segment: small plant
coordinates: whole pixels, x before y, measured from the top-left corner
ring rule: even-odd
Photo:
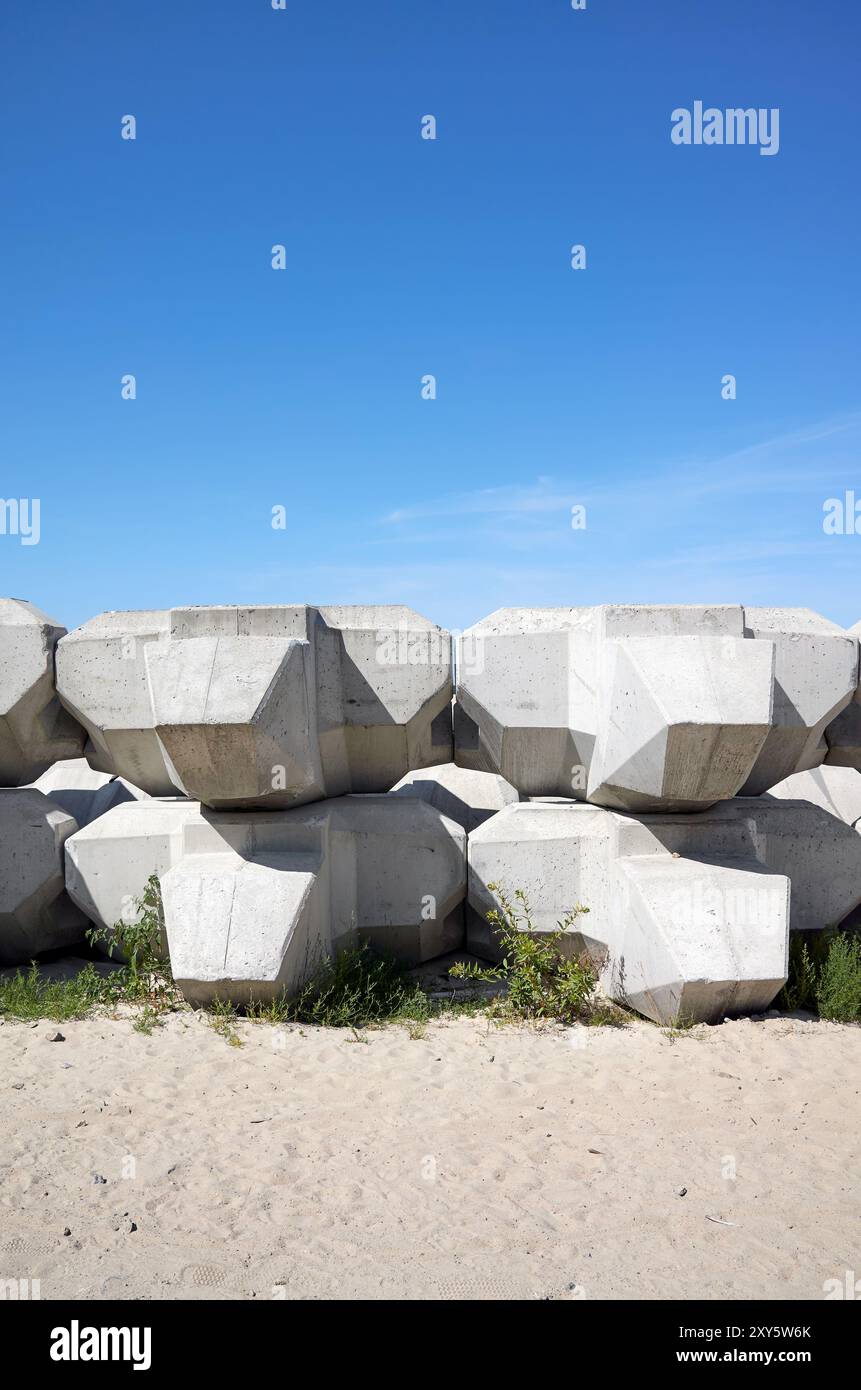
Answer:
[[[812,955],[807,940],[799,934],[790,935],[788,976],[779,999],[780,1006],[787,1011],[804,1010],[816,1011],[816,997],[818,966]]]
[[[402,1022],[408,1026],[419,1026],[431,1016],[431,1006],[427,997],[417,984],[409,980],[403,965],[393,958],[375,953],[365,942],[323,962],[313,977],[292,1002],[283,1001],[283,1016],[286,1021],[322,1026],[360,1028],[387,1022]]]
[[[13,976],[0,980],[0,1015],[31,1021],[46,1018],[58,1022],[86,1017],[95,1007],[108,1006],[114,1002],[115,994],[113,982],[102,977],[90,962],[75,977],[65,980],[50,980],[40,970],[35,960],[26,972],[19,970]]]
[[[788,978],[779,998],[780,1007],[789,1011],[803,1009],[818,1013],[823,1018],[835,1022],[848,1023],[861,1021],[861,941],[854,933],[837,930],[793,935],[790,939]]]
[[[825,960],[819,971],[816,986],[816,1000],[821,1017],[838,1023],[849,1023],[861,1020],[861,941],[856,937],[840,932],[831,940]]]
[[[216,998],[209,1007],[207,1011],[209,1024],[216,1033],[227,1041],[230,1046],[241,1048],[244,1044],[236,1031],[237,1011],[233,1004],[229,1001]]]
[[[489,889],[496,895],[499,906],[488,913],[487,920],[495,930],[504,956],[498,966],[483,966],[477,963],[458,963],[448,972],[455,978],[504,983],[507,987],[506,997],[494,1001],[489,1011],[499,1016],[514,1016],[530,1020],[555,1019],[563,1022],[584,1021],[593,1022],[618,1021],[621,1012],[596,1000],[597,977],[589,961],[566,950],[564,944],[577,918],[589,911],[580,904],[566,912],[553,932],[536,932],[529,902],[523,890],[515,890],[513,902],[497,884],[488,884]]]
[[[172,986],[169,963],[163,955],[164,921],[160,885],[157,877],[154,873],[148,880],[142,896],[134,902],[139,915],[134,922],[117,921],[110,930],[91,928],[86,934],[89,944],[103,947],[111,958],[117,950],[125,957],[125,964],[120,983],[123,997],[130,1002],[148,1001],[163,993],[166,986]]]

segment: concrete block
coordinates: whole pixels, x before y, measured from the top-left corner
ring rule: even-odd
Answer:
[[[78,828],[82,828],[115,806],[127,801],[146,799],[148,795],[124,779],[93,770],[85,758],[58,761],[44,772],[32,785],[50,798],[76,820]]]
[[[25,965],[41,953],[70,946],[83,940],[87,924],[85,917],[69,899],[64,889],[63,844],[77,829],[74,819],[41,792],[32,788],[2,788],[0,792],[0,965]]]
[[[519,801],[519,794],[501,776],[462,768],[452,762],[410,772],[392,789],[391,795],[419,797],[428,802],[464,829],[469,834],[505,806]]]
[[[297,989],[327,955],[355,943],[360,937],[414,965],[462,945],[466,868],[465,831],[421,799],[366,794],[336,798],[284,812],[215,811],[190,801],[149,800],[117,807],[71,838],[67,847],[67,881],[70,894],[88,916],[108,927],[125,916],[153,873],[161,880],[167,940],[174,975],[189,1000],[201,1001],[219,996],[242,1003]]]
[[[91,765],[126,776],[153,796],[179,791],[215,809],[283,809],[342,794],[386,791],[411,768],[450,760],[452,754],[450,637],[408,608],[275,606],[255,608],[185,608],[156,613],[107,613],[67,635],[58,651],[58,691],[63,702],[83,720],[91,737]]]
[[[745,607],[745,636],[775,645],[774,698],[773,714],[767,739],[740,794],[746,796],[760,794],[796,772],[820,765],[827,753],[824,732],[851,702],[858,684],[858,637],[808,609]]]
[[[809,802],[841,820],[848,826],[858,829],[861,824],[861,773],[851,766],[830,765],[820,766],[813,770],[796,773],[774,786],[764,795],[769,798]]]
[[[856,690],[851,702],[827,726],[824,733],[825,748],[824,753],[824,761],[833,766],[849,767],[861,772],[861,685]],[[849,635],[861,640],[861,621],[848,629]]]
[[[592,608],[499,610],[459,638],[455,760],[459,765],[496,771],[525,796],[566,796],[633,813],[700,811],[738,794],[756,795],[792,772],[818,765],[826,755],[825,729],[851,698],[857,683],[858,639],[808,610],[693,606],[605,606]]]
[[[571,949],[591,956],[609,993],[659,1022],[669,1022],[682,1015],[701,1022],[768,1007],[786,976],[788,929],[811,930],[838,924],[861,902],[861,835],[829,812],[807,802],[761,797],[728,800],[701,814],[627,815],[574,802],[536,801],[509,806],[474,832],[469,838],[468,949],[492,957],[495,947],[485,914],[495,903],[487,884],[500,884],[510,896],[518,887],[528,894],[537,930],[552,932],[566,911],[581,903],[590,909],[571,938]]]
[[[54,654],[57,643],[66,630],[30,603],[10,598],[0,599],[0,785],[16,787],[33,780],[57,759],[79,757],[84,744],[84,730],[59,703],[54,688]]]
[[[749,773],[771,727],[773,648],[745,641],[741,607],[638,607],[610,605],[596,608],[499,610],[459,639],[456,729],[464,734],[476,729],[471,750],[456,746],[456,761],[492,768],[525,796],[564,795],[629,810],[699,810],[735,794]]]

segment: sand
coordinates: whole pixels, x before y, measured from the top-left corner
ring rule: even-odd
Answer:
[[[146,1037],[126,1017],[59,1024],[65,1042],[48,1042],[58,1024],[0,1024],[0,1279],[39,1279],[42,1299],[494,1299],[823,1299],[823,1282],[861,1268],[861,1029],[787,1018],[732,1022],[671,1037],[645,1022],[616,1029],[494,1027],[482,1018],[433,1024],[416,1040],[401,1027],[363,1033],[240,1023],[233,1047],[198,1013],[177,1013]]]

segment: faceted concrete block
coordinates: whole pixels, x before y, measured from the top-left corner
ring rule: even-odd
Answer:
[[[691,606],[631,607],[609,605],[597,608],[500,610],[464,634],[459,643],[455,758],[459,765],[496,771],[526,796],[567,796],[634,813],[699,811],[739,793],[756,794],[794,771],[819,765],[826,753],[824,729],[851,697],[857,683],[857,638],[807,610]]]
[[[154,872],[161,881],[167,939],[174,976],[189,999],[199,1001],[219,996],[243,1003],[300,987],[325,956],[364,938],[414,964],[462,945],[466,876],[466,836],[462,829],[421,799],[358,794],[284,812],[214,811],[189,801],[148,801],[119,806],[70,839],[67,849],[68,890],[88,916],[108,926],[123,916]]]
[[[680,1016],[705,1021],[768,1007],[786,977],[787,931],[819,929],[841,922],[861,901],[861,836],[839,819],[811,803],[762,797],[728,800],[701,814],[632,816],[572,802],[536,801],[507,807],[469,837],[468,948],[492,958],[496,949],[485,915],[496,904],[487,884],[496,882],[510,895],[519,888],[527,892],[537,930],[552,932],[566,911],[581,903],[589,909],[571,936],[570,949],[587,953],[598,967],[607,992],[657,1021],[668,1022]]]
[[[823,765],[813,770],[796,773],[771,788],[765,797],[770,798],[809,802],[841,820],[847,825],[857,829],[861,828],[861,773],[850,766]]]
[[[147,672],[146,655],[149,648],[163,644],[169,639],[170,613],[161,611],[105,612],[65,636],[57,651],[57,692],[63,704],[86,729],[90,739],[85,752],[92,768],[125,778],[154,797],[175,794],[177,790],[171,779],[162,746],[155,729]]]
[[[519,794],[501,776],[466,769],[450,763],[409,772],[392,790],[391,795],[419,797],[433,805],[446,816],[460,825],[469,834],[505,806],[519,801]]]
[[[68,898],[64,890],[63,861],[63,844],[77,829],[75,820],[40,791],[30,788],[0,789],[0,965],[26,964],[40,953],[69,946],[82,940],[87,926],[86,919]]]
[[[49,797],[76,820],[78,828],[82,828],[115,806],[127,801],[146,799],[148,795],[121,778],[93,770],[84,758],[59,761],[43,773],[32,785]]]
[[[861,771],[861,686],[855,692],[852,700],[825,729],[824,737],[826,745],[825,760],[829,765],[847,767]],[[861,621],[848,630],[849,635],[861,639]]]
[[[110,930],[119,922],[131,923],[137,920],[137,904],[152,874],[160,877],[180,858],[183,846],[182,829],[188,821],[201,815],[200,806],[179,797],[160,799],[156,798],[124,802],[93,821],[71,838],[64,851],[67,892],[89,920],[104,930]]]
[[[824,737],[826,728],[849,705],[858,686],[858,637],[808,609],[745,607],[745,636],[775,645],[774,707],[771,726],[765,743],[740,794],[758,795],[797,771],[818,767],[828,752]]]
[[[456,761],[494,769],[522,794],[571,796],[603,805],[634,810],[697,810],[734,795],[749,774],[769,730],[772,710],[773,647],[745,641],[742,609],[737,607],[611,607],[499,610],[460,638]]]
[[[280,809],[344,793],[385,791],[411,768],[451,759],[451,641],[445,632],[405,607],[279,607],[257,608],[187,608],[152,614],[105,614],[67,636],[58,653],[58,692],[70,709],[79,712],[91,735],[93,766],[122,773],[154,796],[177,790],[213,808]]]
[[[59,703],[54,689],[54,654],[57,643],[66,630],[31,604],[20,600],[0,598],[0,786],[19,786],[32,780],[57,759],[78,757],[83,747],[84,731]]]

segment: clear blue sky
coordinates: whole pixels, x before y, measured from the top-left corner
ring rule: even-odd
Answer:
[[[266,0],[6,0],[2,8],[3,310],[0,496],[41,499],[41,543],[0,535],[0,592],[30,599],[71,627],[105,608],[260,602],[407,602],[438,621],[461,628],[501,605],[718,601],[812,606],[846,625],[861,617],[861,535],[823,535],[823,500],[861,486],[859,176],[861,15],[849,0],[590,0],[584,13],[559,0],[290,0],[282,13]],[[677,147],[670,141],[671,111],[699,100],[717,107],[780,107],[780,154],[763,158],[755,147]],[[569,268],[571,244],[586,244],[587,270]],[[587,530],[570,529],[572,504],[587,505]],[[287,271],[271,270],[272,244],[286,245]],[[137,400],[121,400],[120,377],[136,375]],[[436,142],[419,138],[424,114],[438,119]],[[423,374],[438,377],[438,399],[421,399]],[[721,399],[723,374],[737,376],[738,399]],[[137,140],[119,138],[123,115],[137,117]],[[274,505],[287,507],[286,530],[271,529]]]

